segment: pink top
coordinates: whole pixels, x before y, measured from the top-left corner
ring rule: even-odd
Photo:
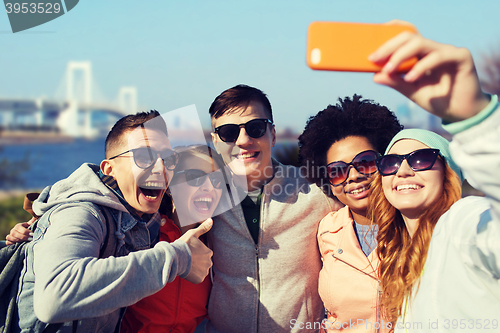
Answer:
[[[347,206],[334,213],[330,213],[320,222],[318,230],[318,243],[323,264],[319,277],[319,292],[327,313],[327,318],[323,323],[323,329],[329,333],[338,330],[358,332],[389,332],[391,325],[381,319],[378,307],[379,301],[379,282],[377,278],[377,271],[379,260],[375,250],[367,257],[363,252],[356,236],[353,224],[353,219]]]

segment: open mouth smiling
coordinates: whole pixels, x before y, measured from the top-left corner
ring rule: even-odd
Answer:
[[[194,205],[198,210],[206,212],[210,211],[211,208],[213,203],[213,198],[208,196],[202,196],[194,199],[193,202]]]
[[[166,187],[164,182],[157,182],[149,181],[144,183],[140,186],[139,187],[140,192],[149,200],[155,200],[160,196],[162,192]]]

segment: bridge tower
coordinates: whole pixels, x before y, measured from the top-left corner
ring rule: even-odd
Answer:
[[[66,100],[71,101],[76,101],[75,86],[75,74],[77,71],[81,71],[83,78],[83,100],[78,101],[88,105],[92,102],[91,90],[92,92],[91,61],[69,61],[67,65],[66,74]]]
[[[91,118],[91,110],[82,110],[83,114],[79,114],[79,110],[81,110],[81,106],[89,107],[92,101],[92,84],[91,61],[69,61],[66,68],[65,78],[66,88],[66,100],[68,104],[68,108],[59,116],[58,123],[63,132],[70,135],[80,137],[78,136],[92,137]],[[77,81],[76,73],[81,73],[81,81]]]
[[[115,121],[114,117],[137,112],[137,91],[136,87],[130,86],[120,88],[118,96],[118,103],[107,104],[106,102],[100,102],[93,100],[99,98],[98,91],[95,91],[96,86],[93,82],[91,61],[69,61],[66,68],[65,77],[65,87],[67,108],[60,115],[58,119],[59,128],[65,133],[72,136],[79,137],[93,138],[106,132],[106,124],[104,124],[101,116],[96,124],[92,115],[95,112],[106,113],[113,116],[107,118],[110,119],[109,130]]]
[[[127,112],[128,114],[132,114],[137,112],[137,88],[133,86],[125,86],[120,88],[118,96],[119,106],[120,109]]]

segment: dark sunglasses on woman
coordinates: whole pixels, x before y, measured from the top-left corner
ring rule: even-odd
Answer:
[[[167,170],[173,170],[178,162],[179,158],[177,153],[170,149],[166,149],[161,151],[157,151],[151,148],[146,147],[137,148],[128,150],[112,157],[107,160],[111,160],[118,157],[131,157],[129,156],[121,156],[131,151],[135,164],[142,169],[147,169],[154,165],[159,156],[162,160],[164,165]]]
[[[439,155],[439,149],[426,148],[417,150],[405,155],[390,154],[380,157],[377,161],[377,168],[379,172],[382,176],[386,176],[396,174],[405,159],[408,164],[413,171],[423,171],[431,169],[434,165]]]
[[[256,139],[262,137],[266,132],[268,123],[272,125],[272,122],[268,119],[254,119],[242,124],[226,124],[219,126],[214,129],[214,132],[219,135],[220,139],[224,142],[236,142],[239,136],[241,127],[244,127],[246,132],[249,137]]]
[[[216,189],[221,189],[224,183],[224,178],[222,172],[216,172],[208,174],[202,170],[196,169],[187,169],[175,173],[177,174],[185,174],[187,184],[194,187],[198,187],[205,183],[207,175],[212,185]]]
[[[354,157],[350,163],[342,162],[344,161],[337,161],[327,164],[327,174],[330,184],[334,186],[338,186],[342,184],[347,180],[350,168],[350,166],[354,167],[359,173],[366,176],[370,176],[377,171],[376,162],[377,158],[381,155],[377,152],[372,150],[368,150],[359,153]]]

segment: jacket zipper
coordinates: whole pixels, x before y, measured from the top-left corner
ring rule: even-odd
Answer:
[[[347,265],[364,274],[375,280],[380,283],[380,280],[370,274],[363,271],[351,264],[335,256],[336,255],[332,253],[333,258],[342,262]]]
[[[260,331],[259,330],[259,321],[260,303],[260,292],[261,292],[260,288],[260,284],[259,265],[259,261],[258,263],[259,257],[259,251],[257,243],[255,246],[256,263],[257,283],[258,300],[257,307],[256,329],[256,332]]]
[[[259,234],[257,242],[257,244],[255,244],[255,248],[257,275],[258,298],[257,309],[256,328],[256,332],[260,331],[259,330],[259,320],[260,308],[261,298],[260,300],[261,292],[260,278],[259,267],[259,249],[258,245],[260,240],[263,236],[262,235],[262,230],[259,230]],[[263,204],[265,197],[265,192],[263,188],[261,195],[260,202],[260,208],[259,229],[263,222]]]
[[[380,324],[381,326],[380,318],[381,314],[380,309],[381,295],[381,291],[380,280],[370,274],[363,271],[351,264],[337,257],[332,253],[333,258],[340,261],[358,271],[364,274],[377,281],[378,282],[377,303],[377,322],[379,323],[379,327],[377,328],[376,329],[376,333],[380,332]]]

